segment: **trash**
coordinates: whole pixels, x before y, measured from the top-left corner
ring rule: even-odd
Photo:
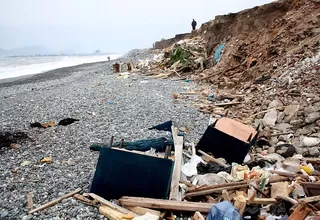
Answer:
[[[218,185],[226,183],[226,180],[224,178],[217,174],[213,173],[207,173],[209,174],[199,175],[195,176],[193,181],[193,185],[206,186],[211,186]]]
[[[66,126],[71,124],[77,121],[79,121],[79,119],[67,118],[65,119],[64,119],[60,121],[59,121],[58,125]]]
[[[206,164],[205,164],[201,162],[197,165],[197,168],[198,174],[214,173],[218,173],[222,171],[229,173],[231,172],[231,166],[227,167],[222,166],[212,161],[210,161]]]
[[[214,157],[219,158],[219,157],[223,158],[230,163],[234,162],[238,163],[242,163],[250,148],[255,143],[258,133],[256,130],[249,126],[245,125],[240,122],[233,120],[229,118],[223,118],[216,120],[213,125],[207,127],[207,128],[196,147],[197,150],[201,150],[208,153],[210,152]],[[234,152],[231,155],[230,152]]]
[[[27,166],[32,163],[29,161],[23,161],[21,164],[20,162],[20,166]]]
[[[161,124],[154,126],[150,128],[147,129],[151,130],[153,129],[157,130],[164,131],[169,131],[171,132],[172,123],[171,119],[170,121],[167,121]]]
[[[86,113],[89,113],[87,114],[94,116],[92,117],[96,116],[96,113],[95,112],[86,111]]]
[[[42,124],[38,122],[32,123],[30,125],[31,127],[46,128],[51,127],[55,127],[56,125],[57,124],[53,121],[50,121],[50,122]]]
[[[277,145],[275,148],[276,153],[277,153],[286,158],[291,157],[296,153],[295,147],[291,144],[280,144],[282,145]]]
[[[155,149],[156,152],[165,152],[165,150],[166,146],[174,144],[173,143],[169,141],[168,142],[166,138],[162,137],[161,138],[157,138],[144,140],[140,140],[131,142],[116,142],[111,146],[114,147],[121,147],[127,150],[131,150],[144,151],[144,152],[148,151],[152,148]],[[106,144],[92,144],[90,147],[91,150],[96,151],[101,151],[99,150],[103,147],[110,147]]]
[[[40,160],[41,163],[52,163],[52,156],[48,156],[50,157],[45,157]]]
[[[257,138],[256,144],[260,147],[267,146],[271,146],[270,141],[271,134],[270,127],[265,127],[263,131],[259,133],[258,137]]]
[[[152,157],[120,150],[102,147],[100,151],[100,155],[91,187],[90,192],[94,193],[106,199],[118,199],[123,196],[136,196],[156,198],[168,198],[172,172],[173,168],[173,161],[167,159]],[[128,185],[128,180],[130,181]]]
[[[133,220],[158,220],[159,218],[160,217],[149,213],[146,213],[146,214],[142,216],[134,217]]]
[[[197,174],[197,166],[199,163],[203,163],[204,162],[201,157],[197,156],[198,155],[193,155],[189,161],[189,162],[184,164],[181,168],[182,173],[186,175],[188,177],[189,177],[193,176]]]
[[[258,206],[251,205],[247,205],[244,211],[243,215],[244,219],[258,219],[258,217],[260,214],[260,207]],[[247,217],[249,218],[246,218]]]
[[[207,217],[206,220],[242,220],[242,218],[239,212],[231,203],[227,201],[223,201],[211,207],[210,212],[209,212]]]
[[[216,96],[214,94],[210,94],[208,97],[208,100],[211,101],[215,101],[216,100]]]
[[[221,58],[223,51],[223,50],[225,46],[225,44],[221,44],[221,46],[220,44],[216,50],[215,50],[213,62],[214,65],[218,63],[221,59]]]
[[[280,201],[279,203],[272,204],[270,207],[270,212],[272,215],[279,216],[284,216],[288,213],[290,213],[290,209],[292,206],[293,205],[289,203],[284,201]]]

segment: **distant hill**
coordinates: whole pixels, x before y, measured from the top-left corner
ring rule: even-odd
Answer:
[[[42,47],[35,46],[33,47],[23,47],[6,50],[0,48],[0,56],[26,56],[43,55],[48,55],[53,54],[52,52]]]

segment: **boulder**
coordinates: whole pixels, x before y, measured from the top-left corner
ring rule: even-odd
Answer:
[[[302,140],[303,146],[308,147],[312,147],[317,145],[320,144],[320,138],[310,137],[302,137]]]

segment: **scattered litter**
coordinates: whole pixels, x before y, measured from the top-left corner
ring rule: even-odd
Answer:
[[[65,119],[64,119],[60,121],[59,121],[58,125],[66,126],[71,124],[77,121],[79,121],[79,119],[67,118]]]
[[[27,166],[32,163],[30,162],[32,161],[22,161],[24,162],[20,163],[20,166]]]
[[[50,157],[45,157],[40,160],[41,163],[52,163],[52,156],[48,156]]]

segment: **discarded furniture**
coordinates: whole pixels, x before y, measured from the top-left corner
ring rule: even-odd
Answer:
[[[201,150],[204,152],[210,153],[216,158],[223,158],[229,163],[235,162],[238,163],[242,163],[250,148],[254,144],[258,134],[257,130],[251,127],[229,118],[223,118],[216,120],[213,125],[208,126],[204,134],[201,138],[196,148],[197,150]]]
[[[102,147],[100,153],[93,181],[91,187],[91,193],[94,193],[106,199],[118,199],[123,196],[131,196],[146,197],[162,199],[168,198],[173,168],[173,161],[168,159],[153,157],[120,150]]]

